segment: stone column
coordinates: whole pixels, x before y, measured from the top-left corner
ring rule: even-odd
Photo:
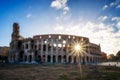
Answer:
[[[69,56],[70,55],[66,54],[66,61],[68,64],[69,60],[69,58],[68,60]]]
[[[25,62],[29,63],[29,54],[27,54],[27,61]]]
[[[68,38],[66,41],[66,54],[67,60],[66,58],[67,61],[65,62],[69,62],[68,56],[69,58],[68,49]],[[71,55],[71,57],[72,57],[72,56]]]
[[[79,57],[80,54],[79,54],[77,55],[76,56],[76,62],[79,63],[80,61],[79,62],[80,58],[79,60],[80,55]]]
[[[53,39],[51,39],[51,52],[50,52],[52,56],[53,54]]]
[[[83,59],[81,58],[83,58],[80,54],[80,59],[81,65],[83,63]]]
[[[94,63],[94,57],[92,55],[92,63]]]
[[[46,53],[45,58],[45,63],[47,63],[47,62],[48,58],[47,60],[48,55]]]
[[[35,56],[33,51],[32,53],[32,63],[36,62],[35,61]]]
[[[56,39],[56,63],[58,63],[58,39]]]
[[[71,56],[72,60],[71,63],[74,63],[74,55]]]
[[[63,55],[61,55],[61,63],[65,62],[63,60]]]
[[[42,57],[43,51],[43,39],[41,39],[41,53],[40,53]]]
[[[51,39],[51,53],[50,51],[51,55],[51,63],[53,63],[53,39]]]
[[[48,39],[46,39],[46,54],[48,54]]]
[[[56,63],[58,63],[58,55],[56,55]]]
[[[51,61],[49,62],[53,63],[53,55],[51,55]]]

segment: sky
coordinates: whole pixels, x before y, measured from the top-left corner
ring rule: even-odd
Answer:
[[[120,0],[0,0],[0,46],[9,46],[9,44],[11,40],[12,26],[14,22],[15,22],[19,23],[20,29],[20,33],[23,37],[27,38],[28,37],[33,37],[34,35],[47,34],[68,34],[81,36],[88,37],[91,43],[101,44],[101,50],[109,55],[110,54],[116,54],[120,49]]]

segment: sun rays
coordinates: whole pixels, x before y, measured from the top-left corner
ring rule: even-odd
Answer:
[[[75,40],[77,41],[72,42],[72,45],[70,47],[71,54],[75,55],[79,55],[84,56],[87,52],[87,47],[90,45],[84,41],[80,40],[81,41]]]

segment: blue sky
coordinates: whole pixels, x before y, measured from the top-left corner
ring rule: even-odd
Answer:
[[[89,41],[101,45],[101,49],[108,54],[115,53],[120,50],[119,48],[120,46],[120,0],[0,0],[0,46],[9,46],[10,40],[11,40],[12,26],[14,22],[18,22],[20,26],[20,34],[24,37],[31,37],[35,35],[44,34],[49,34],[53,33],[57,34],[61,33],[62,34],[70,34],[88,37],[91,40]]]

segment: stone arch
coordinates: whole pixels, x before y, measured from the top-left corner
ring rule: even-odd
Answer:
[[[53,63],[57,62],[56,61],[56,57],[57,56],[53,55]]]
[[[67,62],[71,63],[72,59],[72,57],[70,55],[68,59],[69,61]]]
[[[27,55],[23,56],[25,57],[24,60],[25,61],[27,61]]]
[[[46,44],[43,44],[43,51],[46,51]]]
[[[38,52],[39,51],[35,51],[34,58],[35,56],[35,61],[38,61],[38,56],[37,58]]]
[[[38,62],[41,62],[41,57],[42,56],[38,55]]]
[[[82,60],[83,61],[82,64],[85,64],[85,57],[83,55]]]
[[[75,55],[74,57],[74,63],[77,63],[76,59],[77,59]]]
[[[92,57],[90,57],[90,63],[92,63]]]
[[[86,57],[87,63],[89,63],[89,57],[88,56]]]
[[[19,54],[19,61],[22,62],[23,61],[24,51],[21,51]]]
[[[66,55],[64,55],[63,58],[63,62],[66,62]]]
[[[46,56],[44,54],[42,57],[42,62],[45,63]]]
[[[32,55],[29,55],[29,62],[33,61],[32,60]]]
[[[58,63],[61,63],[62,58],[60,54],[58,57]]]
[[[50,62],[51,60],[51,56],[49,54],[47,57],[47,62]]]

